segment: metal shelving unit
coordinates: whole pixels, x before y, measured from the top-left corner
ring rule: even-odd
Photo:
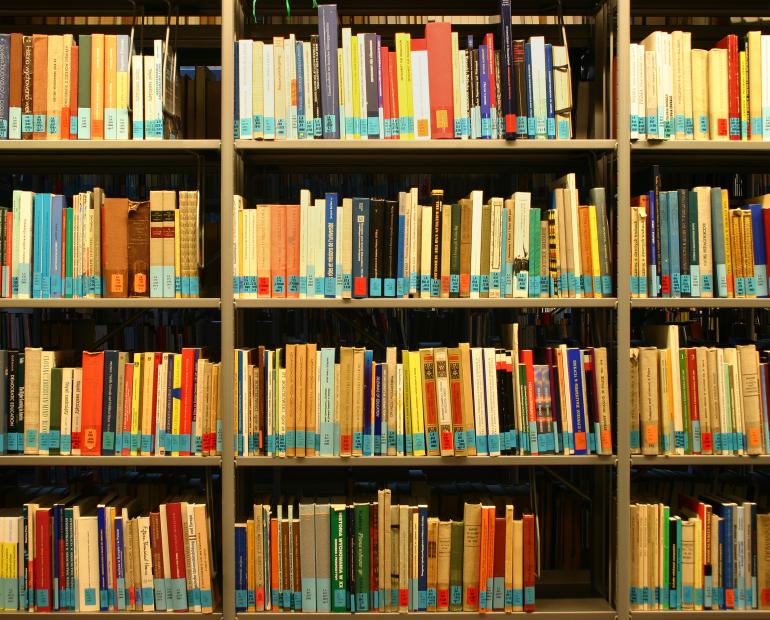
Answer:
[[[340,299],[272,299],[268,298],[258,299],[247,299],[237,298],[234,303],[237,309],[268,308],[328,308],[335,309],[346,308],[350,309],[359,308],[492,308],[614,308],[618,301],[614,298],[588,299],[538,298],[471,299],[463,298],[428,299],[412,298],[388,298]]]
[[[248,457],[236,456],[236,466],[258,468],[289,467],[293,468],[302,467],[490,467],[523,466],[614,466],[617,458],[612,455],[565,456],[561,455],[544,455],[540,456],[520,455],[509,456],[489,457],[482,456],[470,457],[397,457],[389,456],[342,458],[312,457],[296,458],[279,458],[254,456]]]

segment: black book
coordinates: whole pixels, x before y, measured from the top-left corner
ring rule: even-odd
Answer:
[[[115,440],[117,409],[118,387],[117,383],[119,352],[115,350],[107,350],[104,354],[104,375],[102,409],[102,454],[107,456],[115,454]]]
[[[384,243],[385,221],[385,200],[381,198],[372,198],[370,205],[369,236],[369,293],[371,297],[378,297],[382,296],[382,289],[384,273]]]
[[[319,36],[316,34],[310,36],[311,52],[312,82],[312,90],[313,134],[315,138],[322,138],[322,132],[321,103],[320,70],[319,47]]]
[[[384,287],[384,297],[396,297],[396,291],[397,266],[398,252],[398,202],[394,200],[385,200],[384,228],[384,263],[383,267]]]

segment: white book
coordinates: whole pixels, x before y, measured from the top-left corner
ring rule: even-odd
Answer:
[[[99,592],[99,549],[97,516],[81,516],[76,520],[77,526],[77,535],[74,539],[76,547],[77,568],[79,612],[99,612],[99,606],[98,598],[94,594]]]
[[[274,70],[274,48],[272,43],[265,43],[263,50],[263,136],[265,140],[275,140],[275,93]]]
[[[657,31],[652,33],[641,42],[647,52],[653,52],[655,57],[645,54],[645,70],[647,75],[652,72],[653,78],[647,77],[647,86],[652,82],[655,86],[655,101],[647,100],[648,120],[647,129],[648,139],[667,139],[666,130],[666,67],[664,45],[665,32]],[[650,112],[653,102],[655,111],[654,123],[650,123]],[[651,90],[647,88],[648,96]]]
[[[60,431],[61,435],[60,455],[69,455],[71,451],[72,418],[73,378],[73,368],[64,368],[62,372],[61,421]]]
[[[40,373],[39,416],[39,430],[40,436],[37,454],[41,455],[45,455],[49,454],[49,446],[48,441],[50,432],[51,412],[51,369],[56,366],[55,355],[53,351],[42,351],[40,355]]]
[[[325,252],[325,199],[316,199],[312,211],[315,217],[315,224],[313,228],[316,236],[314,246],[314,268],[316,280],[315,287],[315,297],[324,297]]]
[[[543,36],[534,36],[529,39],[531,63],[531,77],[533,97],[533,104],[535,120],[535,137],[538,139],[547,139],[547,106],[545,52],[545,41]]]
[[[314,135],[316,123],[314,118],[313,107],[312,59],[311,48],[310,42],[302,42],[303,67],[304,89],[305,130],[305,139],[314,139]]]
[[[413,86],[413,106],[415,126],[415,139],[420,140],[427,140],[431,138],[430,129],[430,111],[428,73],[428,62],[427,49],[411,50],[412,88]]]
[[[684,82],[684,73],[685,69],[684,60],[684,42],[683,31],[676,30],[671,33],[672,57],[673,106],[674,112],[674,133],[673,137],[677,139],[685,139],[685,105]]]
[[[397,364],[396,371],[396,452],[399,457],[404,455],[404,392],[404,376],[402,364]]]
[[[554,45],[552,49],[553,67],[564,67],[564,70],[553,70],[553,77],[554,103],[556,122],[556,139],[568,139],[572,137],[572,90],[570,68],[568,64],[568,51],[563,45]],[[566,110],[559,114],[558,110]]]
[[[144,64],[144,107],[144,139],[159,139],[156,130],[155,122],[156,118],[155,105],[155,61],[153,55],[142,56]]]
[[[481,239],[482,210],[483,202],[483,192],[479,190],[473,190],[470,195],[472,210],[471,251],[471,275],[470,298],[479,298],[480,285]]]
[[[647,132],[647,113],[646,108],[647,102],[645,60],[645,52],[644,47],[640,44],[636,44],[635,48],[636,54],[636,62],[635,73],[631,76],[636,86],[636,94],[638,135],[640,139],[645,139],[648,137]]]
[[[153,91],[154,107],[154,117],[155,139],[163,139],[164,135],[163,126],[163,98],[165,74],[163,70],[163,62],[164,58],[163,47],[163,41],[157,38],[154,42],[154,87]]]
[[[569,375],[567,371],[567,346],[561,343],[558,350],[558,359],[560,359],[560,365],[563,370],[560,374],[559,378],[562,404],[561,408],[562,414],[562,428],[567,430],[569,434],[574,433],[572,417],[569,413],[572,405],[572,393],[570,383]],[[564,454],[574,454],[574,447],[565,447]]]
[[[476,347],[470,348],[471,358],[472,386],[473,394],[473,406],[476,436],[477,455],[488,455],[486,408],[487,409],[485,394],[484,365],[484,354],[483,349]]]
[[[684,117],[685,133],[684,138],[688,140],[694,139],[694,118],[693,114],[692,61],[691,48],[692,50],[692,37],[690,32],[684,32],[682,44],[683,62],[683,67]]]
[[[488,439],[487,440],[488,450],[490,456],[500,456],[500,435],[499,412],[497,389],[496,364],[496,352],[494,348],[489,347],[483,349],[486,398],[486,418]]]
[[[311,196],[309,190],[304,189],[300,191],[300,252],[299,265],[300,289],[299,294],[300,298],[305,298],[309,296],[308,285],[308,266],[309,226],[308,222]]]
[[[490,232],[490,251],[489,298],[497,298],[501,297],[501,288],[503,284],[502,267],[502,243],[503,239],[502,230],[503,220],[502,222],[503,198],[490,198],[489,202],[490,206],[490,217],[491,221]]]
[[[420,234],[422,219],[422,213],[419,206],[418,199],[418,192],[417,188],[412,188],[406,197],[407,205],[408,226],[409,240],[409,291],[409,295],[414,296],[419,294],[420,287],[419,282],[420,260],[421,238]]]
[[[18,298],[25,299],[31,298],[32,290],[33,237],[33,212],[34,192],[22,191],[20,196],[19,241],[19,255]]]
[[[341,126],[344,118],[345,135],[346,139],[353,139],[358,137],[355,130],[356,122],[354,118],[353,101],[353,94],[354,82],[352,72],[352,34],[350,28],[342,28],[342,47],[341,52],[342,58],[341,69],[342,75],[340,79],[342,84],[341,93],[341,101],[344,101],[344,108],[341,112]]]
[[[671,33],[663,33],[662,41],[663,45],[663,58],[664,96],[665,108],[664,112],[665,134],[667,138],[673,138],[675,135],[675,122],[673,104],[674,92],[673,77],[673,61],[672,38]]]
[[[699,245],[698,243],[699,259],[700,289],[700,297],[714,297],[713,270],[712,232],[710,187],[699,186],[694,188],[697,202]]]
[[[253,139],[252,91],[252,83],[253,41],[249,39],[242,39],[237,42],[239,50],[238,59],[239,113],[239,137],[243,139]]]
[[[435,365],[436,371],[436,398],[438,414],[439,432],[439,441],[440,451],[442,456],[452,456],[454,452],[452,445],[453,442],[445,443],[444,437],[452,437],[452,416],[449,383],[448,356],[446,347],[434,348]],[[392,357],[395,359],[395,349]]]
[[[770,66],[770,35],[763,34],[761,37],[761,53],[762,75],[762,86],[761,90],[762,96],[762,132],[764,141],[770,140],[770,76],[768,75]]]
[[[513,259],[514,277],[514,284],[513,297],[520,298],[528,297],[529,286],[528,282],[529,258],[529,238],[531,194],[527,192],[516,192],[512,197],[514,201],[514,243],[513,247],[514,253]]]
[[[251,81],[252,89],[252,126],[253,132],[252,134],[255,139],[264,139],[264,86],[263,82],[264,76],[264,47],[265,45],[263,41],[254,41],[252,47]]]
[[[140,140],[144,139],[145,129],[145,119],[144,104],[145,100],[144,87],[145,82],[144,75],[144,57],[139,54],[133,54],[131,58],[131,85],[132,107],[131,111],[132,117],[132,139],[136,140]]]
[[[345,299],[350,299],[352,295],[352,222],[353,213],[352,198],[343,198],[341,210],[342,210],[342,219],[337,222],[338,228],[341,232],[341,238],[338,247],[341,254],[341,271],[343,282],[341,297]]]
[[[421,238],[420,261],[420,298],[430,298],[431,263],[432,243],[432,206],[419,206],[421,214]]]
[[[731,444],[728,440],[732,432],[732,421],[728,404],[729,396],[729,377],[723,349],[717,347],[717,381],[719,404],[718,410],[719,416],[719,423],[722,437],[721,446],[721,454],[728,454],[732,453]]]
[[[287,124],[287,139],[296,140],[298,135],[297,128],[297,86],[296,63],[296,46],[295,35],[293,34],[284,39],[284,63],[286,118]]]
[[[275,98],[274,110],[275,114],[275,133],[276,139],[284,140],[288,138],[287,117],[287,97],[289,96],[288,87],[286,83],[285,50],[284,37],[273,37],[273,74]]]

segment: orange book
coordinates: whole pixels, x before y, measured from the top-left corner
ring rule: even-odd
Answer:
[[[588,206],[578,206],[579,228],[579,236],[581,268],[581,272],[583,275],[583,288],[585,297],[594,297],[592,274],[591,240],[590,229],[590,215]]]
[[[130,436],[131,432],[132,405],[133,395],[133,384],[134,364],[131,362],[127,362],[124,367],[123,407],[124,416],[121,432],[126,436]],[[121,456],[129,456],[130,452],[130,443],[124,441],[121,451]]]
[[[307,412],[306,396],[310,381],[307,372],[307,345],[298,345],[296,348],[295,359],[295,371],[294,375],[295,383],[295,397],[294,401],[295,409],[295,441],[296,455],[302,457],[306,456],[306,434]],[[314,376],[312,381],[315,382]]]
[[[279,574],[280,559],[278,554],[279,546],[278,540],[279,532],[279,521],[275,518],[270,518],[270,587],[272,593],[280,592],[281,586],[279,578]]]
[[[100,140],[104,140],[104,85],[105,73],[104,68],[105,34],[95,33],[91,35],[91,139]]]
[[[47,98],[48,46],[47,35],[35,34],[32,38],[32,74],[33,78],[32,89],[33,135],[33,139],[46,139]]]
[[[190,456],[191,452],[193,407],[193,402],[195,391],[195,374],[197,363],[201,353],[201,348],[182,348],[182,375],[181,398],[180,427],[180,436],[181,438],[179,456]]]
[[[423,400],[423,412],[425,423],[425,431],[427,439],[427,454],[430,456],[440,456],[439,440],[438,415],[436,393],[436,383],[434,357],[434,353],[433,349],[420,349],[420,359],[422,375],[423,392],[422,396]]]
[[[537,414],[534,388],[535,384],[534,379],[534,363],[533,350],[520,350],[520,364],[525,368],[526,386],[521,386],[526,388],[527,416],[527,421],[529,422],[530,428],[537,427]],[[535,455],[539,454],[537,443],[531,440],[530,445],[530,450],[531,454]]]
[[[271,227],[270,248],[270,265],[272,292],[272,298],[283,298],[287,297],[286,290],[286,231],[287,227],[286,216],[286,209],[284,205],[272,205],[270,208],[270,223]]]
[[[298,298],[300,289],[300,246],[301,242],[300,225],[300,205],[288,205],[285,207],[286,213],[286,260],[287,288],[287,297],[294,298]]]
[[[307,384],[306,391],[305,446],[305,452],[306,456],[313,456],[316,454],[315,447],[316,421],[315,417],[316,403],[316,399],[320,397],[316,392],[316,380],[317,366],[316,359],[317,347],[316,343],[306,344],[306,380]]]
[[[297,344],[287,344],[285,348],[285,375],[286,379],[285,396],[286,438],[286,455],[290,457],[296,456],[296,436],[297,426],[296,422],[295,399],[296,395],[295,386],[295,376]]]
[[[488,572],[487,568],[488,564],[487,560],[490,543],[490,532],[488,514],[489,507],[482,505],[481,514],[481,530],[479,560],[479,606],[478,611],[482,613],[487,612],[487,599],[493,594],[488,591]]]
[[[82,435],[81,455],[101,455],[102,429],[102,405],[104,362],[104,352],[90,352],[84,351],[82,355],[82,389],[81,422]]]

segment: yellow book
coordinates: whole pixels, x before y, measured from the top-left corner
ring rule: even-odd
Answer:
[[[725,257],[727,284],[728,297],[735,297],[733,266],[731,245],[730,238],[729,211],[729,195],[727,189],[721,189],[721,203],[723,223],[723,241]]]
[[[351,427],[352,429],[352,456],[363,456],[363,437],[364,385],[365,359],[365,349],[356,346],[353,350],[352,393],[352,406],[350,410],[352,417]]]
[[[140,449],[140,455],[152,455],[152,433],[154,388],[155,356],[154,352],[144,352],[142,362],[143,366],[142,371],[142,399],[140,429],[141,434]]]
[[[273,37],[274,71],[275,115],[275,138],[283,140],[287,138],[286,113],[286,105],[287,87],[285,83],[284,52],[284,41],[283,37]]]
[[[410,411],[413,442],[413,450],[414,456],[426,456],[423,410],[422,389],[422,377],[419,351],[410,352],[409,373]]]
[[[763,140],[762,116],[762,77],[763,71],[761,53],[761,31],[749,31],[746,36],[746,47],[748,82],[748,111],[749,121],[748,128],[751,140]]]
[[[130,134],[129,125],[129,117],[128,112],[129,108],[130,82],[130,60],[131,52],[129,48],[129,39],[128,34],[118,38],[117,45],[116,78],[116,139],[128,139]]]
[[[352,102],[352,111],[354,138],[361,139],[361,129],[359,120],[361,119],[361,103],[359,79],[360,71],[359,63],[358,36],[352,36],[350,49],[351,57]]]
[[[743,247],[741,240],[741,227],[742,222],[740,213],[740,209],[729,210],[729,232],[733,266],[733,270],[735,297],[741,298],[746,297],[744,274]]]
[[[61,111],[64,91],[63,86],[64,72],[63,53],[63,37],[59,35],[49,35],[47,53],[47,105],[46,138],[50,140],[56,140],[61,139]]]
[[[405,443],[405,455],[409,456],[413,455],[411,421],[411,403],[409,387],[410,374],[409,373],[409,359],[410,361],[409,351],[403,349],[402,354],[403,403],[403,428],[404,435],[407,440]]]
[[[741,216],[741,238],[743,261],[744,278],[746,297],[752,298],[756,298],[757,294],[756,280],[754,266],[753,235],[753,231],[751,219],[751,211],[747,209],[740,210]]]
[[[91,139],[96,140],[104,140],[104,58],[105,34],[95,33],[91,35],[91,98],[90,102],[91,106]]]
[[[132,400],[131,413],[131,442],[130,455],[134,456],[138,455],[140,426],[142,407],[142,401],[143,357],[142,353],[134,353],[133,364]],[[181,375],[181,366],[180,368],[180,377]]]
[[[117,36],[109,34],[105,36],[104,69],[104,105],[105,139],[117,139]]]
[[[286,404],[285,408],[286,414],[287,439],[286,444],[286,452],[287,456],[292,457],[296,456],[296,416],[295,397],[296,393],[295,384],[295,373],[297,344],[287,344],[285,350],[286,390]]]
[[[411,67],[411,38],[409,33],[396,33],[395,43],[396,49],[398,95],[400,138],[409,140],[414,139],[414,124],[413,101]]]
[[[601,277],[599,255],[598,229],[597,225],[596,208],[594,205],[588,205],[590,241],[591,260],[593,287],[593,293],[594,297],[602,297],[601,284]],[[547,267],[541,265],[541,271]]]
[[[254,519],[249,519],[246,524],[247,536],[247,587],[249,592],[255,592],[256,580],[255,549],[255,534]],[[256,611],[255,598],[248,597],[247,607],[247,611],[252,612]]]
[[[748,137],[749,111],[749,95],[748,72],[747,54],[745,50],[739,51],[739,77],[740,99],[741,138],[745,141]]]
[[[172,393],[172,423],[171,434],[173,438],[180,434],[181,410],[182,365],[182,354],[174,354],[174,363]],[[172,456],[179,456],[178,443],[174,446],[178,449],[172,451]],[[237,406],[235,410],[237,413]]]
[[[174,281],[175,298],[182,298],[181,283],[181,238],[180,217],[180,213],[178,209],[174,209],[173,213],[174,219],[174,272],[175,276]]]

